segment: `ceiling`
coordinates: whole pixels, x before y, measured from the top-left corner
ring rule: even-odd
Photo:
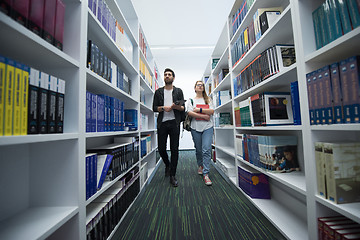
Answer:
[[[163,70],[167,67],[172,68],[175,72],[176,76],[174,85],[182,88],[184,92],[185,98],[193,97],[193,88],[188,86],[193,86],[196,80],[201,79],[216,43],[225,24],[235,0],[184,0],[180,1],[176,0],[132,0],[136,12],[159,71],[162,76]]]

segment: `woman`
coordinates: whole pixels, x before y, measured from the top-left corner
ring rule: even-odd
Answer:
[[[211,154],[212,147],[211,146],[213,138],[213,120],[212,116],[214,112],[214,108],[213,104],[211,100],[207,95],[205,91],[204,83],[201,81],[197,81],[194,88],[196,95],[193,99],[189,99],[187,102],[187,110],[188,114],[192,117],[191,126],[191,132],[193,140],[195,145],[197,162],[198,166],[198,174],[203,175],[204,179],[206,185],[210,186],[212,183],[209,177]]]

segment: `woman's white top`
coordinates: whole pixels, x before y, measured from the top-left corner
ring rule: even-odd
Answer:
[[[209,121],[203,120],[197,120],[194,118],[192,118],[191,124],[191,128],[199,132],[203,132],[205,130],[210,128],[214,126],[214,124],[213,115],[210,115],[210,119]],[[193,111],[197,104],[205,104],[205,100],[202,98],[191,98],[193,99],[193,103],[192,105],[191,99],[188,99],[186,103],[186,111]],[[209,104],[209,109],[214,109],[214,106],[211,100]]]

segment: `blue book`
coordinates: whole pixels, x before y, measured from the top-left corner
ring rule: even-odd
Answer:
[[[350,16],[350,18],[352,25],[353,30],[359,26],[360,26],[360,17],[359,8],[356,2],[356,0],[347,0],[348,8]]]
[[[125,109],[124,112],[124,117],[125,127],[128,127],[129,129],[129,131],[136,131],[138,126],[137,111],[136,109]]]
[[[343,29],[343,34],[345,34],[352,30],[350,19],[350,15],[348,11],[347,2],[346,0],[336,0],[336,4],[338,9],[341,21],[342,31]]]
[[[331,64],[330,69],[330,77],[331,83],[332,97],[333,103],[332,101],[333,107],[333,121],[336,125],[337,124],[343,123],[343,114],[342,97],[342,93],[340,80],[339,69],[338,62]]]
[[[113,158],[113,155],[107,154],[103,154],[105,155],[98,155],[97,158],[97,189],[100,190],[104,182]]]
[[[301,121],[300,106],[299,96],[298,85],[298,81],[294,81],[296,82],[291,82],[291,95],[292,107],[293,111],[294,125],[301,125]]]
[[[338,9],[336,4],[336,0],[328,0],[328,3],[330,12],[330,23],[329,25],[333,34],[334,38],[334,40],[342,36],[343,35],[342,30],[340,17]]]
[[[96,115],[97,103],[97,95],[92,93],[91,94],[91,99],[92,97],[91,104],[91,118],[90,122],[91,122],[90,126],[91,128],[91,132],[96,132],[96,122],[97,118],[96,120],[97,114]]]
[[[105,102],[104,95],[97,95],[97,132],[104,132],[105,130],[105,121],[104,123],[105,117]]]

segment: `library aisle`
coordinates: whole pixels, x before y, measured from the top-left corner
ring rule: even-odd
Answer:
[[[179,162],[177,172],[177,178],[179,182],[179,187],[173,188],[169,183],[169,179],[164,177],[164,167],[163,163],[160,164],[153,178],[140,194],[131,207],[114,235],[112,239],[244,239],[286,239],[267,219],[264,215],[257,210],[249,200],[238,191],[232,183],[227,182],[212,165],[210,175],[213,185],[209,187],[205,185],[201,176],[197,174],[196,160],[194,150],[188,151],[180,151],[179,156]]]

